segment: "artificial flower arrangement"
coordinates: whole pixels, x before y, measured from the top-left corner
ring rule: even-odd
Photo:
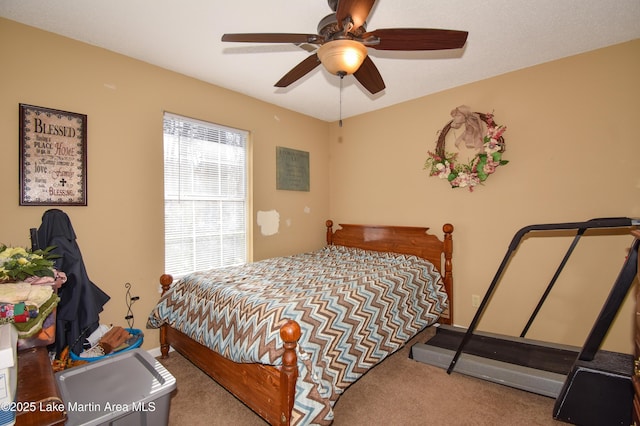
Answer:
[[[436,176],[449,182],[452,188],[467,187],[472,192],[475,186],[482,183],[501,166],[505,165],[509,162],[503,159],[502,155],[506,148],[503,134],[506,130],[506,126],[496,124],[492,114],[487,114],[472,112],[465,106],[460,106],[450,113],[454,118],[441,130],[436,146],[436,150],[428,152],[428,157],[423,168],[430,170],[430,176]],[[467,147],[476,149],[478,153],[466,164],[457,162],[458,153],[445,152],[445,137],[451,128],[459,128],[465,123],[465,132],[456,143],[457,146],[463,140]],[[482,135],[482,121],[486,126],[486,132]]]
[[[57,278],[53,260],[60,256],[50,252],[55,248],[49,247],[43,250],[37,250],[33,251],[20,247],[8,247],[4,244],[0,244],[0,283],[7,282],[23,281],[31,277],[46,277]]]

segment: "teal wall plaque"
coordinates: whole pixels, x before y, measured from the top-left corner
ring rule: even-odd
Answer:
[[[281,147],[276,147],[276,189],[281,190],[306,191],[310,191],[309,153],[309,152]]]

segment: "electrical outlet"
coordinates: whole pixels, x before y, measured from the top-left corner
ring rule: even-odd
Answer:
[[[471,297],[471,301],[472,307],[476,307],[475,308],[479,307],[480,303],[480,296],[478,295],[472,295]]]

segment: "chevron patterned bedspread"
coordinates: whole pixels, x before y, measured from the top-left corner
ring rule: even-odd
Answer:
[[[414,256],[377,252],[339,246],[328,246],[315,252],[264,260],[244,265],[193,273],[181,279],[163,296],[149,316],[148,327],[157,327],[166,323],[220,354],[236,362],[257,362],[277,366],[281,365],[282,343],[278,329],[288,318],[297,321],[301,327],[302,335],[298,347],[299,378],[297,382],[293,421],[297,424],[330,424],[333,419],[332,407],[344,390],[372,367],[400,348],[423,328],[437,321],[447,304],[447,296],[439,273],[430,262]]]

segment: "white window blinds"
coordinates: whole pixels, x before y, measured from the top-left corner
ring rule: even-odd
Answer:
[[[164,189],[165,211],[165,271],[176,277],[190,272],[245,263],[247,256],[247,132],[165,113],[164,118]]]

